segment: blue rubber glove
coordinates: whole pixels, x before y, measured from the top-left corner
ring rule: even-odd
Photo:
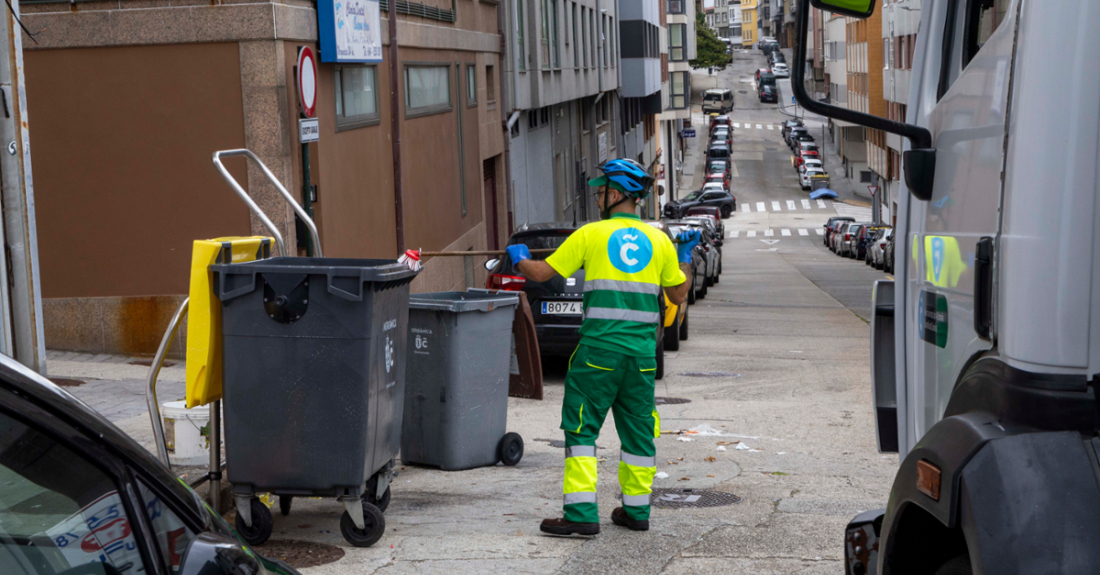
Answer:
[[[692,260],[692,249],[700,243],[701,235],[699,230],[692,230],[686,230],[679,233],[676,238],[678,242],[677,247],[677,255],[679,263],[690,263]]]
[[[506,252],[512,262],[513,272],[518,271],[517,267],[520,261],[531,259],[531,254],[527,246],[523,244],[514,244],[506,247]]]

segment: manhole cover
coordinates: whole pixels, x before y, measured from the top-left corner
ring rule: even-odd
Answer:
[[[294,568],[300,569],[322,565],[334,562],[342,558],[345,554],[344,549],[326,544],[291,540],[270,540],[257,548],[266,557],[284,561]]]
[[[722,492],[685,489],[656,488],[652,490],[651,505],[655,507],[677,509],[684,508],[713,507],[724,506],[739,503],[742,499],[735,494]]]
[[[739,90],[738,92],[741,94],[746,94],[749,93],[745,90]]]
[[[58,378],[50,378],[50,381],[59,386],[65,388],[73,387],[77,387],[82,385],[86,382],[78,379]]]
[[[741,374],[729,372],[683,372],[678,374],[679,375],[689,377],[703,377],[712,378],[735,377],[740,377]]]
[[[655,401],[656,405],[679,404],[691,403],[691,400],[686,398],[666,397],[655,397]]]

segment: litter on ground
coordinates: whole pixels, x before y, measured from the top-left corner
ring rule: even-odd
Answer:
[[[717,449],[719,451],[726,451],[726,448],[723,446],[718,446]]]
[[[751,448],[745,444],[743,443],[738,443],[735,448],[738,450],[750,450]]]
[[[682,437],[682,436],[677,438],[678,441],[687,442],[689,442],[694,441],[691,438],[687,437]]]
[[[655,478],[660,479],[665,479],[669,477],[668,473],[662,472],[657,472],[655,476]]]

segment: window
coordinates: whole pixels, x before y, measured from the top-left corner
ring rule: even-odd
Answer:
[[[128,573],[155,572],[160,569],[148,569],[130,526],[134,524],[114,481],[84,457],[46,435],[4,414],[0,414],[0,474],[4,482],[0,521],[4,536],[0,540],[5,566],[18,572],[43,570],[48,572],[117,573],[124,568]],[[99,542],[105,544],[93,553],[83,549]],[[113,569],[94,564],[109,563]]]
[[[670,105],[671,109],[686,109],[688,106],[690,81],[688,78],[688,72],[675,72],[670,75],[671,94]]]
[[[602,51],[602,64],[604,68],[608,68],[608,59],[607,36],[608,32],[607,19],[607,15],[601,15],[601,29],[600,44]]]
[[[538,128],[538,111],[531,111],[527,112],[528,126],[529,131],[534,130]]]
[[[686,24],[669,24],[669,61],[681,62],[685,60],[686,52],[684,48],[686,29]]]
[[[549,123],[550,113],[550,107],[542,107],[539,112],[539,125],[544,126]]]
[[[171,566],[173,572],[178,572],[181,560],[189,544],[196,536],[170,508],[166,506],[160,497],[147,487],[143,481],[137,480],[139,490],[146,514],[154,530],[159,550],[165,562]]]
[[[523,12],[525,0],[516,0],[516,10],[518,23],[516,36],[517,40],[517,52],[519,60],[518,67],[520,72],[526,71],[526,58],[525,35],[524,12]]]
[[[610,40],[611,60],[610,64],[612,68],[616,67],[618,43],[616,40],[616,31],[614,19],[613,17],[609,17]]]
[[[416,64],[405,64],[405,97],[406,117],[413,117],[434,114],[451,110],[451,97],[449,65]]]
[[[580,38],[578,34],[577,11],[577,5],[574,1],[571,6],[571,37],[573,52],[573,68],[577,68],[580,66],[578,40]]]
[[[494,65],[487,65],[485,69],[486,71],[485,78],[486,76],[486,97],[487,103],[491,104],[495,102],[496,100]]]
[[[587,9],[583,7],[581,9],[581,40],[582,58],[581,62],[583,67],[589,67],[589,45],[588,22],[588,18],[585,13]]]
[[[596,17],[594,8],[589,10],[590,18],[590,26],[592,41],[591,63],[590,67],[594,68],[598,66],[599,52],[598,33],[598,29],[596,25]]]
[[[477,102],[476,66],[477,65],[472,63],[466,65],[466,77],[467,99],[467,106],[476,106]]]
[[[550,33],[548,0],[539,0],[540,4],[541,22],[541,31],[540,40],[541,54],[540,58],[542,69],[550,69],[550,46],[549,41]]]
[[[334,88],[336,103],[336,123],[337,131],[356,128],[380,123],[378,108],[376,77],[376,66],[346,66],[336,65],[334,69]]]
[[[552,49],[551,53],[552,61],[552,67],[556,69],[560,68],[560,49],[558,25],[558,0],[550,0],[550,9],[551,37]]]

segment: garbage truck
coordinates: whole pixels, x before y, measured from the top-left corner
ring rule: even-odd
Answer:
[[[904,187],[898,198],[896,277],[874,285],[871,330],[872,393],[879,451],[899,454],[900,462],[885,509],[867,511],[850,521],[843,539],[847,574],[1100,574],[1100,405],[1097,398],[1100,353],[1100,43],[1100,1],[1089,0],[798,0],[798,44],[791,91],[808,111],[903,137]],[[804,90],[808,11],[811,7],[857,19],[900,6],[921,11],[904,123],[891,121],[812,100]]]

